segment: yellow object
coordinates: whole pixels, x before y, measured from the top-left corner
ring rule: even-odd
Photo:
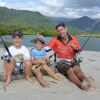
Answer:
[[[32,66],[32,70],[34,73],[38,73],[41,69],[42,71],[42,65],[37,64]],[[37,68],[37,66],[38,66],[38,67]]]

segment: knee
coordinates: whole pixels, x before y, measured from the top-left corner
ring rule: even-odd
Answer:
[[[37,78],[38,78],[42,76],[40,72],[36,73],[35,74]]]
[[[67,72],[67,74],[68,76],[73,74],[74,72],[72,68],[69,68]]]
[[[11,58],[10,61],[10,63],[15,63],[14,59]],[[8,63],[8,62],[7,61],[7,63]]]
[[[24,66],[28,67],[27,66],[33,67],[32,66],[32,65],[31,61],[26,61],[24,62]]]
[[[49,67],[46,65],[44,65],[42,66],[43,70],[48,70]]]
[[[77,73],[81,71],[79,70],[81,70],[79,66],[76,66],[72,69]]]

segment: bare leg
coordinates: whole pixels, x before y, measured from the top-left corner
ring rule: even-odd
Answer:
[[[82,83],[83,79],[84,81],[85,76],[80,67],[79,66],[75,66],[73,69],[75,73]]]
[[[5,74],[3,74],[6,81],[7,77],[7,62],[5,60],[3,63],[4,72],[3,73]]]
[[[37,79],[40,84],[44,87],[49,87],[49,86],[43,79],[41,72],[40,71],[37,73],[35,73]]]
[[[74,67],[74,71],[79,79],[80,79],[81,82],[83,87],[87,89],[89,89],[91,86],[87,80],[87,76],[86,78],[80,67],[79,66],[75,66],[77,67]]]
[[[34,81],[30,78],[31,74],[31,68],[32,66],[30,61],[25,61],[24,63],[25,69],[26,81],[27,79],[30,83],[34,83]]]
[[[70,81],[71,81],[79,87],[84,90],[86,90],[90,88],[91,87],[86,85],[84,86],[83,86],[81,81],[80,80],[74,72],[72,68],[70,68],[67,72],[68,77]]]
[[[82,85],[81,84],[81,82],[78,78],[74,72],[72,68],[70,68],[67,72],[68,77],[70,81],[71,81],[78,86]]]
[[[5,87],[9,85],[11,81],[11,77],[14,66],[14,60],[11,58],[9,63],[5,64],[8,65],[4,67],[6,67],[7,77],[5,84]]]
[[[47,65],[43,65],[42,68],[52,77],[57,80],[62,80],[53,72],[54,71],[47,66]]]

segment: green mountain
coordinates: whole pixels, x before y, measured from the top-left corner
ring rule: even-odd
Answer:
[[[94,23],[96,21],[86,16],[83,17],[79,18],[78,18],[71,21],[67,21],[66,24],[70,26],[70,25],[74,27],[76,27],[82,30],[86,29],[88,27]]]
[[[64,21],[62,22],[66,21],[70,21],[75,19],[77,18],[69,18],[57,17],[50,17],[50,18],[59,22],[60,22]]]
[[[34,31],[32,30],[37,31],[43,28],[43,29],[47,28],[51,29],[50,28],[56,27],[55,26],[57,22],[45,16],[38,12],[34,12],[25,10],[21,10],[9,9],[5,7],[0,7],[0,26],[4,26],[9,28],[7,29],[11,28],[9,29],[13,28],[11,29],[17,29],[19,28],[23,30],[26,29],[24,30],[29,30],[30,28],[30,32]],[[2,31],[1,27],[0,30]]]
[[[62,22],[64,22],[68,27],[69,32],[72,33],[79,33],[87,29],[92,26],[93,29],[95,26],[95,24],[94,23],[98,20],[96,19],[92,19],[86,16],[80,18],[72,19],[67,18],[63,18],[59,17],[61,18],[49,17],[45,16],[38,12],[29,11],[25,10],[21,10],[9,9],[5,7],[0,7],[0,32],[4,34],[9,34],[12,30],[16,29],[20,29],[26,34],[30,34],[31,32],[31,34],[44,32],[45,34],[47,33],[52,35],[51,33],[56,32],[52,31],[50,32],[50,30],[53,30],[56,24]],[[99,25],[95,31],[100,33],[100,25]],[[92,29],[87,30],[89,31]]]
[[[48,25],[52,26],[50,25],[55,25],[55,21],[53,21],[49,18],[43,15],[38,12],[36,12],[21,10],[9,9],[5,7],[0,7],[0,23],[9,25],[14,24],[12,25],[16,24],[15,25],[17,24],[26,25],[41,26],[50,26]]]
[[[64,23],[68,26],[72,27],[80,31],[81,32],[85,31],[86,32],[90,32],[95,28],[98,23],[100,23],[100,20],[100,19],[92,19],[86,16],[84,16],[82,17],[70,20],[66,19],[62,20],[61,18],[57,20],[60,22],[63,22]],[[100,24],[99,24],[95,30],[96,33],[100,33]]]

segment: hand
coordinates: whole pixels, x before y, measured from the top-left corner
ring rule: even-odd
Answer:
[[[24,61],[24,57],[21,57],[20,60],[22,63]]]
[[[78,50],[78,49],[75,44],[71,44],[71,46],[74,50]]]
[[[48,62],[50,61],[50,58],[46,58],[45,61]]]
[[[41,64],[46,64],[46,62],[44,58],[41,62]]]

